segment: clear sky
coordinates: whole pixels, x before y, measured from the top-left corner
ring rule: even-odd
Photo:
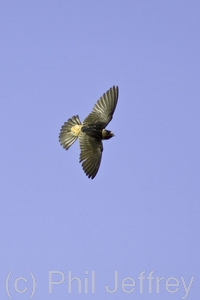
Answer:
[[[0,199],[1,203],[0,218],[0,299],[18,299],[29,299],[36,280],[36,289],[32,299],[116,299],[163,299],[199,299],[200,292],[200,138],[200,2],[183,0],[85,1],[7,1],[0,2],[0,32],[1,36],[0,73],[0,92],[1,106],[0,113],[1,135],[0,159],[1,177]],[[112,121],[107,128],[115,133],[115,138],[104,142],[104,150],[100,170],[93,181],[86,177],[79,163],[79,146],[77,141],[67,152],[59,145],[58,137],[61,126],[69,118],[78,113],[81,120],[85,118],[101,95],[114,85],[119,85],[119,101]]]

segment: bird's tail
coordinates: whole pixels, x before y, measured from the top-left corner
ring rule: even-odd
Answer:
[[[78,115],[77,115],[70,118],[69,118],[67,122],[65,122],[61,129],[59,136],[59,141],[61,145],[62,145],[64,149],[68,150],[69,148],[77,139],[81,130],[82,125],[81,123]]]

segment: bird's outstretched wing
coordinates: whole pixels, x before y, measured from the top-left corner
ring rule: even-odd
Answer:
[[[98,172],[101,161],[102,153],[103,149],[103,145],[101,140],[89,136],[82,132],[81,132],[79,136],[79,141],[81,153],[80,151],[80,162],[82,162],[82,167],[87,176],[92,179],[96,176],[97,172]]]
[[[93,108],[92,112],[87,116],[83,122],[83,125],[96,124],[100,124],[104,129],[111,120],[117,104],[118,98],[118,87],[113,86],[113,87],[109,89],[106,93],[104,93],[102,97],[98,100]]]

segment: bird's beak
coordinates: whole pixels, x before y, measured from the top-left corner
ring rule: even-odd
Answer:
[[[114,137],[115,136],[113,132],[111,132],[111,136]]]

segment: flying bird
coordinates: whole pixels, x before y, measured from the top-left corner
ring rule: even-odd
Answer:
[[[104,129],[112,119],[117,104],[118,98],[118,86],[113,86],[97,101],[93,108],[92,112],[84,119],[82,124],[78,115],[72,117],[67,120],[61,128],[59,136],[59,141],[64,149],[68,150],[73,143],[78,139],[80,147],[80,158],[79,162],[82,163],[82,167],[85,173],[89,178],[93,179],[96,175],[99,169],[101,161],[103,149],[103,145],[102,140],[106,140],[111,138],[115,135],[111,131]]]

